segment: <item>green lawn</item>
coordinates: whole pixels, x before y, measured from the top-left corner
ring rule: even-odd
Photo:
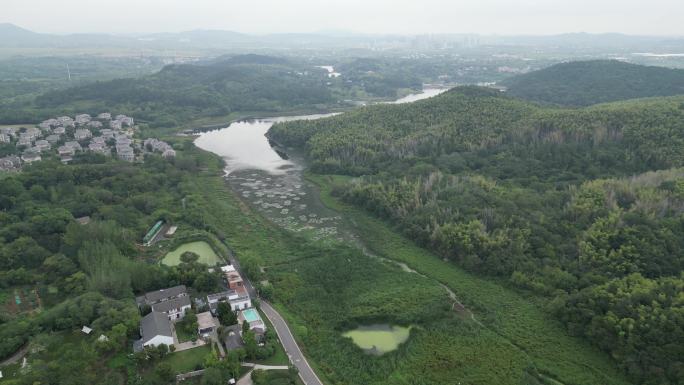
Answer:
[[[184,373],[192,371],[203,365],[206,357],[211,352],[211,348],[208,344],[195,348],[178,352],[169,353],[164,359],[163,362],[168,363],[173,369],[175,373]]]
[[[163,264],[170,266],[175,266],[180,264],[181,262],[180,258],[182,254],[188,251],[196,253],[199,257],[198,262],[206,264],[210,266],[214,265],[222,260],[208,243],[204,241],[197,241],[184,244],[166,254],[162,261]]]
[[[289,360],[281,344],[279,342],[276,346],[274,355],[264,360],[254,360],[255,363],[266,365],[289,365]],[[272,324],[261,310],[258,311],[267,328],[271,330],[275,330]]]
[[[175,328],[176,332],[179,342],[184,342],[191,341],[193,337],[197,337],[197,334],[194,332],[186,332],[185,328],[183,327],[186,320],[184,320],[176,323]]]

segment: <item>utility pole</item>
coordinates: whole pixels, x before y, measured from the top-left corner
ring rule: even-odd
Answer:
[[[71,76],[69,66],[67,62],[67,66],[66,64],[67,67],[68,79],[69,83],[71,80]]]

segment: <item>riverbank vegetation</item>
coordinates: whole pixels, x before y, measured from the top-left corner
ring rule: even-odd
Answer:
[[[522,317],[516,324],[496,327],[531,353],[544,351],[543,346],[553,346],[556,351],[548,351],[538,357],[571,362],[575,343],[538,343],[547,336],[562,335],[537,308],[545,307],[548,315],[562,321],[570,335],[582,336],[610,354],[635,383],[679,383],[684,380],[681,359],[684,345],[681,290],[684,259],[682,239],[683,198],[681,194],[684,160],[684,100],[677,98],[629,101],[577,110],[546,109],[501,95],[497,91],[467,87],[407,106],[378,106],[327,119],[276,125],[269,134],[280,143],[307,149],[314,172],[347,174],[356,178],[341,178],[330,185],[331,194],[394,224],[397,230],[436,255],[467,270],[512,285],[532,297],[515,301]],[[468,290],[460,289],[466,301],[470,291],[482,294],[471,303],[475,312],[511,307],[494,299],[511,297],[485,290],[487,280]],[[449,270],[432,264],[446,264],[434,257],[419,260],[406,256],[413,268],[457,286],[458,278],[445,276]],[[401,260],[404,245],[380,254]],[[368,247],[388,248],[391,243],[379,236]],[[508,312],[492,318],[498,322],[517,319]],[[374,234],[367,227],[360,234]],[[573,379],[575,374],[556,378]]]

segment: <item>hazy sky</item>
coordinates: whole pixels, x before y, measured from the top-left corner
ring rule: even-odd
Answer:
[[[9,22],[39,32],[63,33],[78,32],[173,32],[195,29],[220,29],[251,33],[290,32],[310,32],[322,30],[343,30],[356,32],[413,34],[418,33],[549,34],[569,32],[619,32],[631,34],[670,35],[684,35],[684,0],[0,0],[0,22]]]

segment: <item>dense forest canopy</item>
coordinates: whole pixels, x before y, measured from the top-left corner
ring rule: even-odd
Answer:
[[[684,70],[632,64],[614,60],[595,60],[593,61],[579,61],[557,64],[544,69],[506,79],[500,83],[508,88],[507,93],[513,96],[541,103],[574,106],[586,106],[594,104],[638,98],[679,95],[684,93]]]
[[[637,383],[682,383],[684,379],[684,298],[681,293],[684,280],[684,97],[627,101],[575,110],[544,108],[503,95],[500,91],[464,86],[432,99],[405,106],[375,106],[323,120],[291,122],[274,126],[268,136],[283,145],[306,148],[313,172],[356,176],[335,187],[334,194],[392,222],[415,242],[474,272],[507,279],[509,283],[547,298],[548,310],[564,322],[570,333],[584,336],[609,353]]]

